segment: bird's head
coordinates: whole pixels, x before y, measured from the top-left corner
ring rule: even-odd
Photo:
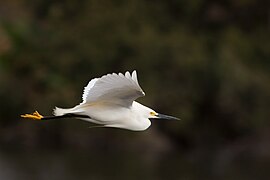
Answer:
[[[144,118],[151,119],[160,119],[175,120],[179,120],[181,119],[172,116],[166,115],[159,113],[156,112],[150,108],[143,105],[134,101],[133,106],[133,107],[137,113],[144,117]]]

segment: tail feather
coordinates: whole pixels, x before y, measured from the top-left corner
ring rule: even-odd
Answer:
[[[56,116],[62,116],[66,114],[73,113],[74,111],[74,109],[72,108],[67,109],[55,107],[54,111],[53,109],[53,114]]]

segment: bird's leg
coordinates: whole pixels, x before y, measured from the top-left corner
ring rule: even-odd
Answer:
[[[22,118],[26,118],[36,120],[51,120],[56,119],[71,118],[90,118],[90,117],[86,115],[72,114],[73,113],[66,114],[59,116],[45,116],[45,117],[41,115],[36,111],[32,114],[29,114],[21,115]]]
[[[25,118],[35,120],[45,120],[58,119],[66,117],[66,115],[58,116],[45,116],[45,117],[41,115],[36,111],[32,114],[29,114],[21,115],[22,118]]]

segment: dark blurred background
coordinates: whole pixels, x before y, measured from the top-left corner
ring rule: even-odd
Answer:
[[[0,179],[40,179],[44,180],[75,179],[183,179],[187,180],[204,179],[237,179],[242,180],[270,178],[270,27],[270,6],[268,0],[222,0],[218,1],[204,0],[129,0],[99,1],[93,0],[1,0],[0,5],[0,141]],[[41,122],[21,119],[19,115],[37,110],[43,115],[50,115],[54,106],[71,107],[81,102],[82,89],[90,79],[109,73],[131,71],[137,69],[139,81],[147,96],[137,100],[159,112],[180,117],[183,121],[153,121],[151,127],[143,132],[134,132],[118,129],[89,129],[89,124],[75,119]]]

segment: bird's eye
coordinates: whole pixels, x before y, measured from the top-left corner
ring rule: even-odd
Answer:
[[[152,116],[156,116],[156,113],[154,112],[150,112],[151,117]]]

